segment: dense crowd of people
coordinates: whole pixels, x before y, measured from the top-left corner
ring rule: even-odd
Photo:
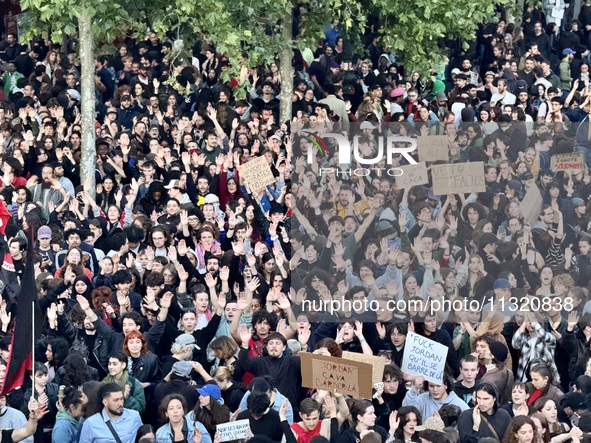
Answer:
[[[222,442],[218,426],[247,419],[246,440],[253,442],[410,443],[586,443],[591,437],[591,305],[590,94],[591,6],[544,2],[541,10],[528,7],[518,22],[499,11],[499,21],[481,25],[473,42],[444,41],[449,63],[428,73],[408,72],[373,34],[365,36],[366,54],[353,55],[336,19],[315,50],[294,51],[294,91],[285,91],[277,64],[248,70],[226,82],[220,79],[230,62],[209,43],[196,44],[192,60],[170,66],[172,44],[150,32],[145,41],[120,41],[116,54],[99,53],[96,59],[96,187],[80,178],[81,147],[80,66],[74,49],[40,38],[23,45],[9,32],[1,43],[0,136],[0,284],[0,383],[4,383],[14,350],[13,334],[26,260],[32,254],[43,325],[32,369],[21,386],[0,397],[1,442]],[[377,159],[382,136],[443,135],[448,143],[448,163],[482,162],[486,191],[438,196],[431,183],[409,187],[383,170],[408,164],[407,156]],[[302,386],[300,351],[340,358],[345,351],[383,357],[386,363],[382,381],[374,384],[373,397],[365,399]],[[410,331],[447,346],[446,368],[441,385],[402,370],[405,341]],[[276,182],[257,190],[245,185],[243,164],[263,156]],[[336,139],[321,134],[359,135],[358,148],[349,165],[338,164]],[[584,156],[577,170],[553,171],[552,155],[570,153]],[[543,200],[539,214],[525,213],[522,202],[529,189],[537,187]],[[279,93],[292,97],[293,117],[284,122],[279,119]],[[445,301],[468,301],[454,309],[435,308]],[[234,88],[248,88],[247,99],[235,99]]]

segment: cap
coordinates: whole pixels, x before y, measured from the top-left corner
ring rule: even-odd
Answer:
[[[219,198],[217,195],[213,194],[207,194],[204,198],[204,203],[210,203],[214,204],[215,203],[219,203]]]
[[[433,430],[443,432],[445,427],[444,421],[439,417],[433,416],[426,419],[423,425],[414,427],[416,431]]]
[[[207,384],[200,388],[197,388],[196,391],[201,395],[206,396],[210,396],[216,400],[218,402],[221,398],[221,391],[219,387],[217,385],[213,384]]]
[[[269,138],[271,139],[275,139],[279,141],[280,142],[281,142],[281,138],[277,135],[273,135]]]
[[[515,90],[517,93],[526,92],[527,92],[528,88],[527,82],[524,80],[518,80],[516,84]]]
[[[360,129],[362,130],[366,129],[370,129],[373,130],[374,128],[374,127],[370,122],[366,121],[365,120],[362,124],[361,122]]]
[[[494,341],[488,345],[491,353],[495,359],[501,362],[505,361],[507,359],[508,351],[507,347],[502,343],[498,341]]]
[[[520,176],[520,180],[524,181],[526,180],[533,179],[534,177],[532,173],[530,172],[526,172]]]
[[[54,169],[58,167],[63,167],[63,163],[60,161],[55,161],[51,162],[51,165]]]
[[[510,189],[516,190],[520,190],[522,187],[521,183],[517,180],[516,179],[512,179],[506,184],[508,185]]]
[[[41,226],[38,230],[37,234],[37,238],[40,239],[51,239],[52,237],[52,233],[51,229],[47,226]]]
[[[129,101],[131,100],[131,96],[129,95],[122,95],[120,101]]]
[[[189,378],[192,370],[193,369],[191,365],[188,361],[180,361],[175,363],[172,367],[172,371],[175,375],[186,378]]]
[[[340,65],[336,62],[334,61],[330,63],[330,68],[340,69]]]
[[[405,92],[404,90],[400,88],[395,88],[391,93],[391,98],[394,98],[404,96]]]
[[[570,48],[565,48],[562,52],[563,55],[572,55],[577,54],[575,53],[577,52]]]
[[[180,189],[184,189],[184,188],[181,184],[180,180],[171,180],[169,184],[165,186],[164,187],[164,188],[169,190],[175,188]]]
[[[175,344],[186,345],[193,345],[197,346],[196,343],[195,338],[192,334],[185,333],[180,335],[175,339]]]
[[[485,76],[485,77],[489,75],[495,76],[495,73],[492,71],[486,71]]]
[[[576,197],[572,199],[572,203],[574,207],[576,207],[580,205],[585,203],[586,202],[582,199],[578,197]]]
[[[79,101],[81,100],[81,97],[80,92],[74,89],[67,89],[66,92],[72,99]]]
[[[386,235],[390,230],[392,233],[395,231],[395,227],[390,221],[386,220],[382,220],[376,225],[375,232],[381,235]]]
[[[456,75],[461,73],[461,70],[458,68],[454,68],[453,70],[452,68],[451,74],[455,74]]]
[[[438,92],[436,96],[437,101],[448,101],[448,99],[445,93],[446,92]]]
[[[117,109],[114,107],[109,107],[107,110],[107,114],[114,113],[116,114],[117,113]]]
[[[499,278],[495,280],[494,285],[494,289],[508,289],[510,288],[510,284],[508,280],[504,278]]]
[[[481,247],[485,246],[489,244],[496,244],[498,243],[498,239],[495,234],[491,233],[487,233],[483,234],[480,240],[480,245]]]

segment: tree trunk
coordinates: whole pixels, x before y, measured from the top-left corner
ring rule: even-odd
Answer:
[[[91,27],[91,22],[92,18],[87,10],[85,1],[82,6],[79,18],[79,33],[81,72],[81,126],[82,130],[81,151],[81,162],[80,166],[81,182],[94,198],[96,193],[95,178],[96,161],[95,130],[95,123],[96,119],[95,114],[95,77],[94,54],[94,40]]]
[[[280,56],[281,93],[280,98],[280,121],[283,123],[292,119],[292,105],[293,83],[292,52],[291,46],[282,52]],[[292,11],[286,15],[283,21],[282,35],[286,41],[293,41],[292,28]]]

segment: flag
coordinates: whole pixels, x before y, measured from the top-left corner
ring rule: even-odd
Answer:
[[[6,207],[3,201],[0,198],[0,234],[5,235],[5,233],[6,227],[12,216]]]
[[[21,286],[17,301],[17,310],[12,313],[15,322],[12,334],[10,355],[8,359],[6,376],[0,391],[0,395],[4,395],[22,386],[25,378],[25,371],[33,368],[32,354],[33,350],[33,338],[36,342],[41,334],[42,319],[35,282],[33,261],[34,235],[35,229],[31,226],[28,246],[25,270],[21,282]],[[35,337],[33,337],[33,325],[35,332]]]
[[[0,279],[3,284],[3,288],[0,292],[5,291],[5,295],[8,296],[8,301],[12,303],[16,301],[20,290],[20,286],[18,281],[12,256],[6,251],[2,265],[0,268]]]

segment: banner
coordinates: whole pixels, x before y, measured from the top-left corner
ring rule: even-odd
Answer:
[[[483,162],[469,162],[465,163],[431,165],[431,175],[433,183],[433,191],[435,195],[441,196],[451,194],[478,193],[486,191]]]
[[[343,359],[370,364],[372,367],[372,383],[378,383],[383,381],[383,376],[386,360],[382,357],[347,351],[343,351],[342,356]]]
[[[422,161],[449,161],[449,143],[447,135],[429,135],[427,136],[419,136],[417,139],[417,146],[419,158]]]
[[[407,373],[411,375],[424,377],[428,381],[440,385],[443,383],[443,377],[448,350],[446,346],[412,332],[408,332],[405,344],[402,364],[401,367],[402,372]]]
[[[395,178],[397,187],[400,189],[407,189],[413,186],[416,186],[426,184],[429,182],[428,172],[427,170],[426,163],[423,161],[415,165],[411,164],[397,167],[403,171],[403,174]]]
[[[275,183],[275,179],[268,163],[264,156],[262,156],[248,162],[240,166],[239,170],[240,176],[244,183],[249,188],[251,192],[257,191],[262,188]]]
[[[248,419],[244,419],[217,425],[216,429],[220,436],[219,442],[223,443],[229,441],[244,439],[248,437],[248,431],[250,430],[249,421]]]
[[[309,353],[300,352],[302,379],[302,386],[308,388],[324,390],[341,393],[359,398],[371,399],[372,395],[372,366],[368,363],[357,362],[336,357],[331,357]]]

